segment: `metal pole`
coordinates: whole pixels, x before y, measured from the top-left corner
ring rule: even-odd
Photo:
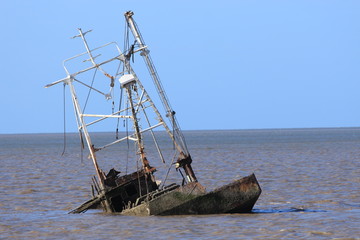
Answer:
[[[175,136],[181,146],[182,150],[181,152],[187,156],[189,155],[189,153],[185,142],[184,137],[181,132],[175,117],[174,115],[175,113],[170,106],[170,102],[167,97],[159,78],[154,65],[149,55],[149,51],[147,50],[139,32],[136,26],[132,17],[134,12],[129,11],[125,13],[125,17],[135,39],[140,46],[141,55],[144,59],[148,68],[150,74],[156,87],[161,100],[167,113],[166,115],[169,119],[175,131],[177,136]]]
[[[177,165],[183,167],[188,178],[189,182],[196,182],[197,180],[196,176],[192,169],[191,164],[192,160],[187,148],[186,144],[185,139],[178,125],[175,117],[175,113],[172,109],[170,105],[169,101],[162,86],[154,65],[149,55],[149,52],[144,43],[142,39],[141,35],[136,26],[132,17],[134,12],[129,11],[124,14],[127,22],[129,26],[136,41],[140,46],[141,56],[143,56],[147,66],[150,74],[156,87],[161,100],[167,113],[166,116],[169,118],[174,130],[173,139],[179,144],[181,148],[180,155]]]
[[[104,175],[102,171],[101,171],[99,167],[96,159],[95,150],[92,144],[90,136],[87,129],[86,124],[84,120],[82,111],[79,104],[75,89],[72,83],[73,79],[70,77],[69,81],[66,82],[69,86],[72,97],[74,108],[79,119],[78,120],[80,124],[81,125],[79,127],[83,130],[87,144],[90,154],[92,160],[96,171],[97,176],[99,180],[101,188],[104,189]]]
[[[136,137],[136,141],[138,145],[138,149],[142,163],[145,173],[149,173],[151,174],[151,178],[154,180],[152,175],[151,173],[154,169],[151,168],[149,162],[146,157],[146,155],[144,151],[144,145],[143,147],[142,137],[139,124],[138,124],[136,111],[134,105],[132,96],[132,92],[131,88],[133,83],[128,83],[125,87],[128,95],[129,103],[130,101],[130,106],[132,113],[132,118],[133,120],[135,133]]]

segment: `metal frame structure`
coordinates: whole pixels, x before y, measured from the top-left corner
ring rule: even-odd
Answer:
[[[262,191],[254,174],[240,179],[207,193],[204,188],[197,180],[191,166],[192,160],[173,110],[170,104],[150,56],[150,51],[144,42],[133,18],[133,12],[129,11],[125,13],[127,27],[125,37],[130,37],[127,33],[131,30],[135,42],[123,54],[115,41],[91,50],[84,35],[91,31],[84,32],[79,28],[79,34],[73,38],[80,37],[87,51],[66,60],[62,63],[68,76],[45,86],[50,87],[59,83],[69,86],[78,129],[82,140],[84,135],[96,173],[96,178],[92,177],[93,197],[70,213],[81,213],[91,208],[98,207],[100,203],[106,212],[120,212],[126,215],[154,215],[231,213],[250,212]],[[96,152],[126,140],[134,140],[137,156],[136,171],[119,176],[120,172],[112,168],[107,175],[99,168]],[[144,143],[145,132],[150,132],[161,160],[165,163],[165,160],[153,130],[159,127],[163,127],[173,143],[174,156],[161,187],[155,179],[153,173],[156,169],[151,167],[146,155]],[[117,126],[121,118],[131,121],[133,129],[129,134],[126,123],[126,136],[106,144],[102,147],[94,146],[91,139],[88,127],[108,119],[118,119]],[[160,113],[130,64],[131,57],[138,51],[143,58],[165,111]],[[110,114],[88,113],[90,108],[86,108],[91,91],[98,93],[107,101],[112,99],[112,110]],[[165,185],[169,172],[174,165],[183,178],[182,186],[176,183]],[[83,61],[87,66],[81,70],[71,73],[66,66],[70,60],[78,60],[85,57],[90,57]],[[101,89],[105,82],[101,80],[101,86],[93,85],[97,72],[101,72],[110,83],[110,89],[107,94]],[[116,48],[116,56],[108,57],[104,60],[99,60],[102,54],[95,55],[95,51],[103,49],[102,53],[107,53],[104,48],[113,44]],[[81,106],[75,86],[88,88],[88,93],[84,106]],[[119,110],[115,111],[115,100],[117,91],[114,87],[118,80],[120,85]],[[118,62],[117,71],[112,75],[106,71],[115,67]],[[94,73],[91,83],[88,84],[88,74]],[[82,89],[77,88],[80,96],[82,96]],[[126,100],[126,104],[122,105],[123,96]],[[95,97],[95,105],[100,100]],[[184,176],[180,168],[184,168],[185,176]],[[167,119],[162,117],[161,113],[165,114]],[[123,70],[119,71],[122,64]],[[97,195],[93,192],[95,188]],[[90,110],[96,112],[100,110]],[[84,82],[83,77],[87,78]]]
[[[156,87],[159,96],[164,107],[166,111],[166,117],[168,117],[172,126],[174,142],[178,144],[179,150],[181,154],[177,162],[177,167],[181,167],[184,168],[187,178],[189,182],[196,182],[197,180],[196,176],[192,169],[191,164],[192,160],[186,144],[185,139],[182,133],[178,123],[176,119],[175,112],[172,108],[169,101],[164,89],[162,85],[158,74],[151,58],[150,53],[133,18],[134,13],[131,11],[129,11],[124,14],[127,24],[131,31],[135,39],[137,49],[135,49],[135,43],[132,51],[135,53],[139,51],[145,62],[148,69],[149,73],[153,80],[153,82]]]
[[[174,145],[179,154],[176,167],[183,167],[189,182],[196,181],[196,178],[190,166],[191,160],[184,138],[181,132],[174,115],[175,113],[171,108],[154,66],[150,58],[149,53],[136,27],[132,18],[132,12],[128,12],[124,14],[129,25],[140,47],[132,52],[132,54],[140,51],[145,61],[166,111],[166,116],[171,120],[172,130],[166,123],[132,68],[128,59],[121,51],[116,42],[112,42],[91,50],[84,35],[92,31],[83,32],[79,27],[79,35],[72,38],[81,37],[87,52],[79,54],[64,61],[63,66],[68,76],[45,86],[47,88],[57,84],[62,83],[69,86],[78,128],[80,134],[84,134],[85,138],[96,173],[101,189],[105,189],[104,181],[105,175],[100,168],[96,156],[96,152],[125,140],[131,140],[135,141],[143,168],[145,172],[151,172],[152,170],[146,157],[142,140],[142,133],[150,131],[152,136],[160,157],[163,162],[165,161],[152,129],[154,129],[162,125],[174,143]],[[116,81],[114,80],[119,80],[122,88],[126,90],[130,107],[118,111],[111,114],[93,114],[83,112],[78,99],[74,84],[76,82],[102,95],[108,100],[112,98],[111,91]],[[94,147],[87,127],[109,118],[124,118],[132,120],[134,128],[134,133],[100,147]],[[98,70],[111,80],[111,87],[109,93],[105,93],[96,88],[77,79],[76,76],[94,69]],[[91,66],[71,74],[66,66],[66,62],[88,55],[89,59],[85,60],[91,62]],[[96,62],[96,58],[101,55],[94,56],[94,52],[110,45],[115,45],[117,52],[117,56],[98,63]],[[113,77],[103,69],[103,65],[107,64],[114,61],[119,61],[124,67],[124,72],[116,73]],[[139,125],[137,117],[138,111],[143,111],[147,120],[149,126],[143,130]],[[151,107],[157,117],[158,123],[151,124],[146,114],[145,109]],[[121,84],[121,78],[125,75],[131,76],[133,80],[126,84]],[[95,117],[98,119],[89,122],[85,119]],[[122,114],[128,110],[132,111],[130,115]],[[180,162],[185,159],[185,163]]]

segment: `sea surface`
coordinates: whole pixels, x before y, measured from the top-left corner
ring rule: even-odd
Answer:
[[[262,130],[184,131],[193,160],[193,167],[200,183],[210,190],[244,176],[255,173],[263,191],[251,214],[237,214],[137,217],[103,213],[98,210],[90,210],[82,214],[67,214],[71,210],[77,207],[91,196],[90,179],[95,173],[86,151],[80,151],[78,134],[67,134],[65,139],[66,147],[63,155],[64,141],[63,134],[5,134],[0,136],[0,239],[7,239],[360,239],[360,128],[334,128],[330,129],[282,129]],[[114,150],[102,156],[109,160],[111,164],[116,164],[121,153]],[[98,133],[100,139],[108,133]],[[119,167],[124,168],[124,162]]]

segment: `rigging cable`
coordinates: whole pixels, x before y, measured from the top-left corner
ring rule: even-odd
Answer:
[[[137,103],[138,107],[141,107],[142,111],[143,114],[147,122],[149,127],[151,128],[152,126],[149,118],[147,114],[145,109],[146,107],[141,103],[142,97],[139,96],[138,92],[136,92],[138,104]],[[155,135],[153,129],[150,129],[150,132],[153,139],[153,141],[160,157],[163,163],[165,164],[165,160],[164,158],[161,150]],[[175,150],[175,145],[174,148]]]
[[[111,112],[113,116],[115,107],[115,102],[113,98],[112,103],[112,112]]]
[[[122,100],[123,90],[121,86],[122,85],[119,85],[120,91],[120,96],[119,103],[118,112],[119,110],[118,116],[120,116],[120,112],[122,104]],[[118,139],[118,130],[120,119],[121,118],[117,118],[116,136],[116,139]],[[121,61],[120,61],[117,71],[115,75],[116,77],[119,73],[120,68],[121,66]]]
[[[83,162],[83,151],[85,147],[83,138],[83,134],[81,130],[79,130],[80,141],[81,147],[80,146],[81,152],[81,157],[80,155],[81,161],[82,164]]]
[[[126,165],[126,175],[128,171],[129,155],[130,147],[129,140],[128,135],[129,137],[128,124],[128,118],[126,118],[125,120],[124,118],[124,123],[126,130],[126,134],[127,138],[126,143],[127,141],[127,150]],[[128,115],[129,102],[127,101],[126,111],[126,115]]]
[[[110,92],[112,97],[113,95],[112,108],[112,114],[114,114],[115,104],[114,95],[115,97],[114,92],[115,78],[117,76],[118,76],[121,65],[121,61],[119,61],[119,64],[115,73],[114,77],[111,77],[111,81],[110,85],[111,89]],[[117,125],[116,134],[116,139],[118,139],[118,129],[119,121],[118,121]],[[119,111],[120,111],[121,103],[121,97],[120,95]],[[120,114],[121,113],[117,114],[120,115]],[[120,88],[121,90],[121,85]],[[119,120],[119,118],[117,119]]]
[[[63,146],[63,151],[61,155],[62,157],[65,153],[66,149],[66,94],[65,90],[66,84],[65,82],[63,85],[63,132],[64,130],[63,135],[63,141],[64,139]]]
[[[175,111],[172,111],[171,114],[171,118],[172,132],[174,140],[173,143],[173,150],[175,150],[175,119],[174,114],[175,116]]]
[[[84,113],[87,105],[90,94],[93,87],[93,85],[95,78],[98,68],[95,68],[94,74],[92,79],[91,86],[90,86],[88,94],[83,108],[83,111]],[[83,153],[84,145],[83,134],[80,128],[79,130],[80,137],[81,149],[81,163],[83,163]]]
[[[123,53],[125,57],[125,51],[126,53],[129,46],[129,28],[127,23],[125,22],[124,38],[124,47],[123,49],[124,53]]]
[[[123,94],[123,90],[120,86],[120,95],[119,104],[118,113],[119,111],[118,115],[120,116],[120,114],[122,103]],[[117,118],[117,122],[116,133],[116,139],[118,139],[118,130],[119,126],[120,118]]]
[[[127,149],[126,164],[126,175],[128,171],[130,145],[129,140],[129,130],[128,118],[125,118],[123,124],[126,131],[127,140],[126,138],[127,145]],[[124,53],[126,52],[129,45],[129,30],[128,25],[125,21],[124,38],[124,49],[123,47]],[[127,117],[129,113],[129,98],[126,102],[126,109],[125,113]],[[125,73],[126,67],[126,63],[124,63],[123,66],[123,73]],[[125,61],[127,61],[126,58]],[[130,74],[130,69],[129,72]],[[122,91],[121,94],[122,95]],[[120,97],[122,98],[122,96]]]
[[[137,177],[139,188],[139,193],[141,197],[142,195],[142,190],[140,180],[140,178],[139,171],[140,173],[139,169],[139,165],[140,157],[136,162]],[[135,148],[135,156],[137,155],[136,153],[136,149],[137,149],[135,146],[134,150]],[[136,142],[133,143],[136,145]]]
[[[165,185],[166,180],[167,181],[168,176],[173,164],[174,164],[175,159],[177,155],[177,151],[174,151],[174,153],[171,163],[170,162],[169,167],[166,175],[163,181],[162,182],[162,187],[166,186]]]
[[[98,69],[96,67],[95,70],[92,80],[91,84],[91,88],[89,88],[89,91],[84,105],[83,112],[85,112],[85,111],[89,97],[92,89],[96,74]]]

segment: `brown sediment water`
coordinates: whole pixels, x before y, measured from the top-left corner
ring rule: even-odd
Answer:
[[[200,182],[209,190],[219,187],[241,177],[255,173],[263,191],[251,214],[232,214],[210,215],[132,217],[115,214],[105,214],[97,210],[92,210],[82,214],[66,214],[86,200],[91,196],[91,176],[95,174],[92,164],[84,150],[82,158],[77,134],[68,134],[66,153],[62,157],[63,143],[63,134],[15,134],[0,135],[0,239],[114,239],[178,239],[331,239],[341,238],[360,239],[360,128],[334,128],[332,129],[292,129],[205,131],[184,131],[188,146],[193,158],[193,168]],[[127,166],[124,159],[130,149],[111,150],[98,157],[107,159],[103,170],[115,166],[123,172]],[[155,155],[150,148],[147,153],[152,164],[159,168],[155,175],[160,179],[162,169],[160,162],[152,161]],[[113,133],[98,133],[98,140],[104,138]],[[173,148],[170,144],[168,152]],[[103,164],[99,158],[100,166]]]

